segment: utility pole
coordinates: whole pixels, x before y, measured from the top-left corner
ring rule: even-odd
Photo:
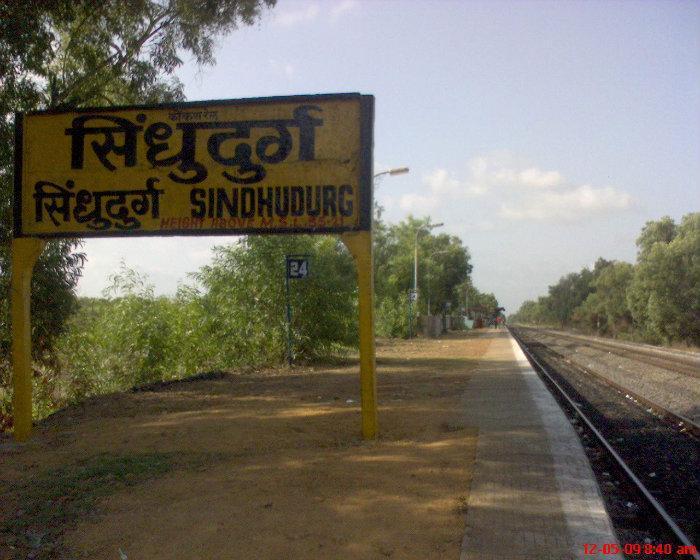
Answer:
[[[417,321],[418,314],[417,312],[418,290],[418,237],[420,233],[429,233],[433,229],[444,226],[444,223],[431,224],[429,223],[418,228],[415,233],[414,244],[414,263],[413,286],[415,296],[416,310],[415,316]]]

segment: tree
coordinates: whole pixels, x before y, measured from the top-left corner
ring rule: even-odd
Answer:
[[[668,244],[677,236],[677,227],[674,221],[669,216],[665,216],[657,221],[648,221],[645,225],[636,241],[639,251],[639,257],[642,258],[649,253],[656,243]]]
[[[148,102],[176,101],[184,98],[181,83],[170,75],[182,62],[182,55],[192,55],[198,64],[212,64],[215,38],[242,25],[250,25],[258,19],[264,7],[272,7],[277,0],[103,0],[99,2],[84,0],[46,0],[42,2],[0,2],[0,291],[0,301],[6,302],[9,270],[9,248],[12,232],[13,143],[14,113],[20,111]],[[75,304],[74,291],[85,257],[76,251],[80,242],[69,240],[52,242],[37,264],[33,287],[34,349],[48,348]],[[7,337],[7,304],[3,302],[0,321],[0,351],[5,348]]]
[[[591,283],[594,292],[590,293],[586,299],[574,312],[574,322],[583,323],[586,327],[595,329],[599,334],[609,334],[615,337],[619,332],[628,330],[632,323],[632,318],[626,302],[626,294],[634,273],[633,265],[623,262],[607,262],[606,266],[600,268],[598,273]]]
[[[560,279],[557,284],[549,287],[549,295],[547,300],[547,304],[553,318],[563,327],[570,324],[573,316],[574,310],[585,301],[589,294],[593,292],[591,284],[593,277],[593,273],[585,267],[580,273],[572,273]]]
[[[680,226],[673,228],[676,233],[669,242],[656,241],[647,249],[640,252],[636,269],[628,291],[627,302],[636,325],[648,337],[666,342],[677,340],[700,345],[700,213],[693,213],[684,216]],[[643,246],[649,229],[646,225],[637,244]]]
[[[422,240],[423,254],[422,265],[424,269],[423,296],[425,300],[426,309],[429,314],[439,314],[443,312],[446,304],[453,309],[458,308],[463,296],[458,287],[468,279],[472,269],[468,249],[462,246],[461,240],[457,237],[444,234],[429,236]]]
[[[429,217],[419,219],[412,216],[397,224],[386,225],[381,221],[379,212],[375,220],[374,242],[375,282],[378,333],[383,336],[406,336],[408,332],[408,293],[413,287],[414,259],[416,244],[419,252],[418,283],[420,293],[419,304],[421,312],[442,313],[446,303],[455,310],[463,300],[462,285],[468,281],[472,269],[470,253],[458,237],[443,234],[435,235],[426,227],[432,222]]]
[[[540,325],[548,325],[557,323],[551,314],[548,303],[548,298],[545,296],[540,296],[537,301],[532,300],[528,300],[523,303],[517,312],[509,317],[509,322],[516,323]]]
[[[509,322],[515,324],[522,323],[526,324],[530,323],[534,323],[533,318],[536,312],[537,303],[533,300],[525,300],[520,306],[516,312],[509,315],[508,319]]]
[[[493,293],[484,293],[474,286],[474,285],[470,277],[458,287],[458,293],[463,294],[460,298],[464,301],[466,308],[475,308],[480,307],[489,311],[489,312],[499,307],[498,301]]]
[[[595,292],[595,281],[613,262],[599,257],[595,263],[592,271],[587,268],[582,269],[580,273],[572,273],[559,279],[558,283],[548,287],[548,296],[539,297],[537,302],[530,300],[523,303],[518,311],[511,317],[511,321],[534,324],[568,326],[574,324],[594,329],[600,326],[604,313],[601,303]]]
[[[592,271],[584,269],[579,273],[573,273],[561,278],[557,284],[549,287],[549,296],[539,298],[538,302],[526,301],[513,317],[512,321],[545,324],[553,317],[562,326],[572,323],[615,336],[631,330],[633,334],[654,343],[680,341],[700,346],[700,212],[685,215],[678,226],[669,216],[646,223],[636,242],[639,249],[636,266],[627,263],[598,259]]]
[[[448,302],[457,308],[461,300],[461,293],[458,288],[460,284],[467,280],[472,269],[470,252],[458,237],[445,234],[433,235],[427,227],[431,222],[429,217],[418,219],[410,215],[406,220],[389,226],[375,224],[375,278],[377,298],[394,297],[405,294],[413,287],[414,259],[415,248],[417,243],[419,260],[418,281],[421,303],[427,307],[428,292],[430,293],[431,311],[435,311]]]
[[[10,378],[8,361],[10,245],[12,237],[12,214],[14,126],[14,112],[87,106],[173,101],[183,100],[182,84],[171,75],[182,63],[182,55],[192,56],[199,65],[213,63],[215,38],[242,25],[254,24],[265,7],[273,7],[276,0],[91,0],[45,0],[38,2],[10,1],[0,2],[0,423],[9,398],[7,389]],[[77,240],[51,241],[37,262],[32,284],[33,350],[35,357],[45,359],[76,305],[75,288],[85,260]]]
[[[36,394],[35,406],[48,412],[54,407],[78,401],[88,396],[128,388],[135,385],[177,377],[184,357],[181,352],[183,345],[178,330],[182,318],[193,319],[177,302],[167,297],[155,297],[155,288],[142,274],[127,268],[122,262],[121,269],[110,277],[110,285],[103,293],[103,298],[82,298],[79,303],[79,312],[68,319],[66,332],[56,342],[56,367],[50,369],[41,384],[51,390],[46,395]]]
[[[605,316],[607,328],[612,336],[616,336],[620,330],[625,330],[631,325],[632,319],[626,303],[626,294],[634,273],[634,268],[631,264],[623,262],[615,262],[605,268],[593,282],[593,286],[600,301],[601,307]]]
[[[201,319],[199,326],[200,355],[210,354],[209,367],[230,367],[262,363],[273,364],[281,362],[286,352],[285,254],[308,254],[310,259],[310,274],[306,279],[293,281],[290,292],[292,305],[292,326],[295,356],[303,360],[325,358],[357,343],[356,275],[352,259],[338,238],[326,236],[252,236],[239,243],[216,248],[213,264],[203,267],[194,277],[203,290],[199,302],[202,312],[197,314]]]

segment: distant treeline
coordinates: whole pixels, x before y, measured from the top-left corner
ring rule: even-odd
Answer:
[[[568,328],[576,328],[597,334],[661,344],[685,343],[700,346],[700,212],[684,215],[679,226],[669,217],[647,222],[636,242],[638,249],[636,264],[598,259],[592,270],[587,268],[563,277],[536,301],[526,301],[516,313],[510,317],[510,322]]]

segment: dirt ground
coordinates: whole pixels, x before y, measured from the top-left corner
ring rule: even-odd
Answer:
[[[337,366],[233,373],[216,378],[169,385],[154,390],[110,395],[61,412],[43,422],[30,442],[19,446],[0,439],[0,486],[5,497],[0,504],[0,559],[29,558],[71,558],[147,560],[240,559],[417,559],[458,558],[477,438],[475,430],[463,424],[460,403],[469,375],[488,347],[489,339],[475,334],[451,334],[440,340],[379,341],[377,349],[380,437],[377,442],[363,442],[360,437],[359,383],[357,362]]]

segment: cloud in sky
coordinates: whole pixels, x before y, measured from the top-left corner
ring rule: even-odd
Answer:
[[[469,160],[464,178],[459,178],[444,168],[438,168],[423,177],[424,190],[419,193],[405,193],[399,200],[400,210],[422,214],[442,209],[457,202],[476,199],[498,204],[494,210],[500,218],[507,220],[552,221],[578,221],[609,212],[629,209],[634,203],[631,195],[612,186],[597,187],[586,184],[577,185],[567,181],[563,174],[555,170],[545,170],[506,153],[494,153],[475,157]]]
[[[286,27],[290,27],[300,23],[312,21],[318,17],[320,10],[317,3],[291,5],[294,7],[281,9],[273,12],[274,22],[279,25]]]
[[[96,238],[85,240],[85,250],[89,258],[78,287],[78,295],[97,297],[101,295],[104,288],[110,284],[110,277],[119,270],[119,263],[123,262],[128,267],[148,275],[148,281],[156,285],[156,293],[164,293],[175,294],[180,283],[192,284],[188,274],[211,262],[213,246],[231,243],[234,238],[219,236],[189,237],[167,237]]]
[[[619,191],[611,187],[595,188],[589,185],[581,185],[565,192],[546,192],[524,197],[517,206],[509,204],[502,205],[499,215],[504,219],[545,221],[550,220],[579,221],[592,215],[627,209],[632,206],[632,197],[627,193]]]
[[[423,214],[432,212],[439,207],[441,200],[437,196],[429,195],[422,195],[414,193],[409,193],[401,196],[399,203],[399,207],[406,212]]]
[[[286,4],[285,7],[280,7],[276,9],[273,15],[273,20],[275,24],[285,27],[292,27],[296,25],[311,22],[316,20],[320,17],[327,17],[331,22],[335,22],[345,15],[355,10],[360,4],[355,0],[342,0],[337,2],[330,2],[326,1],[322,3],[324,9],[322,13],[319,2],[303,3],[299,2]]]
[[[330,15],[331,21],[335,21],[345,14],[354,10],[358,7],[359,3],[355,0],[343,0],[335,4],[334,4],[330,11]]]

